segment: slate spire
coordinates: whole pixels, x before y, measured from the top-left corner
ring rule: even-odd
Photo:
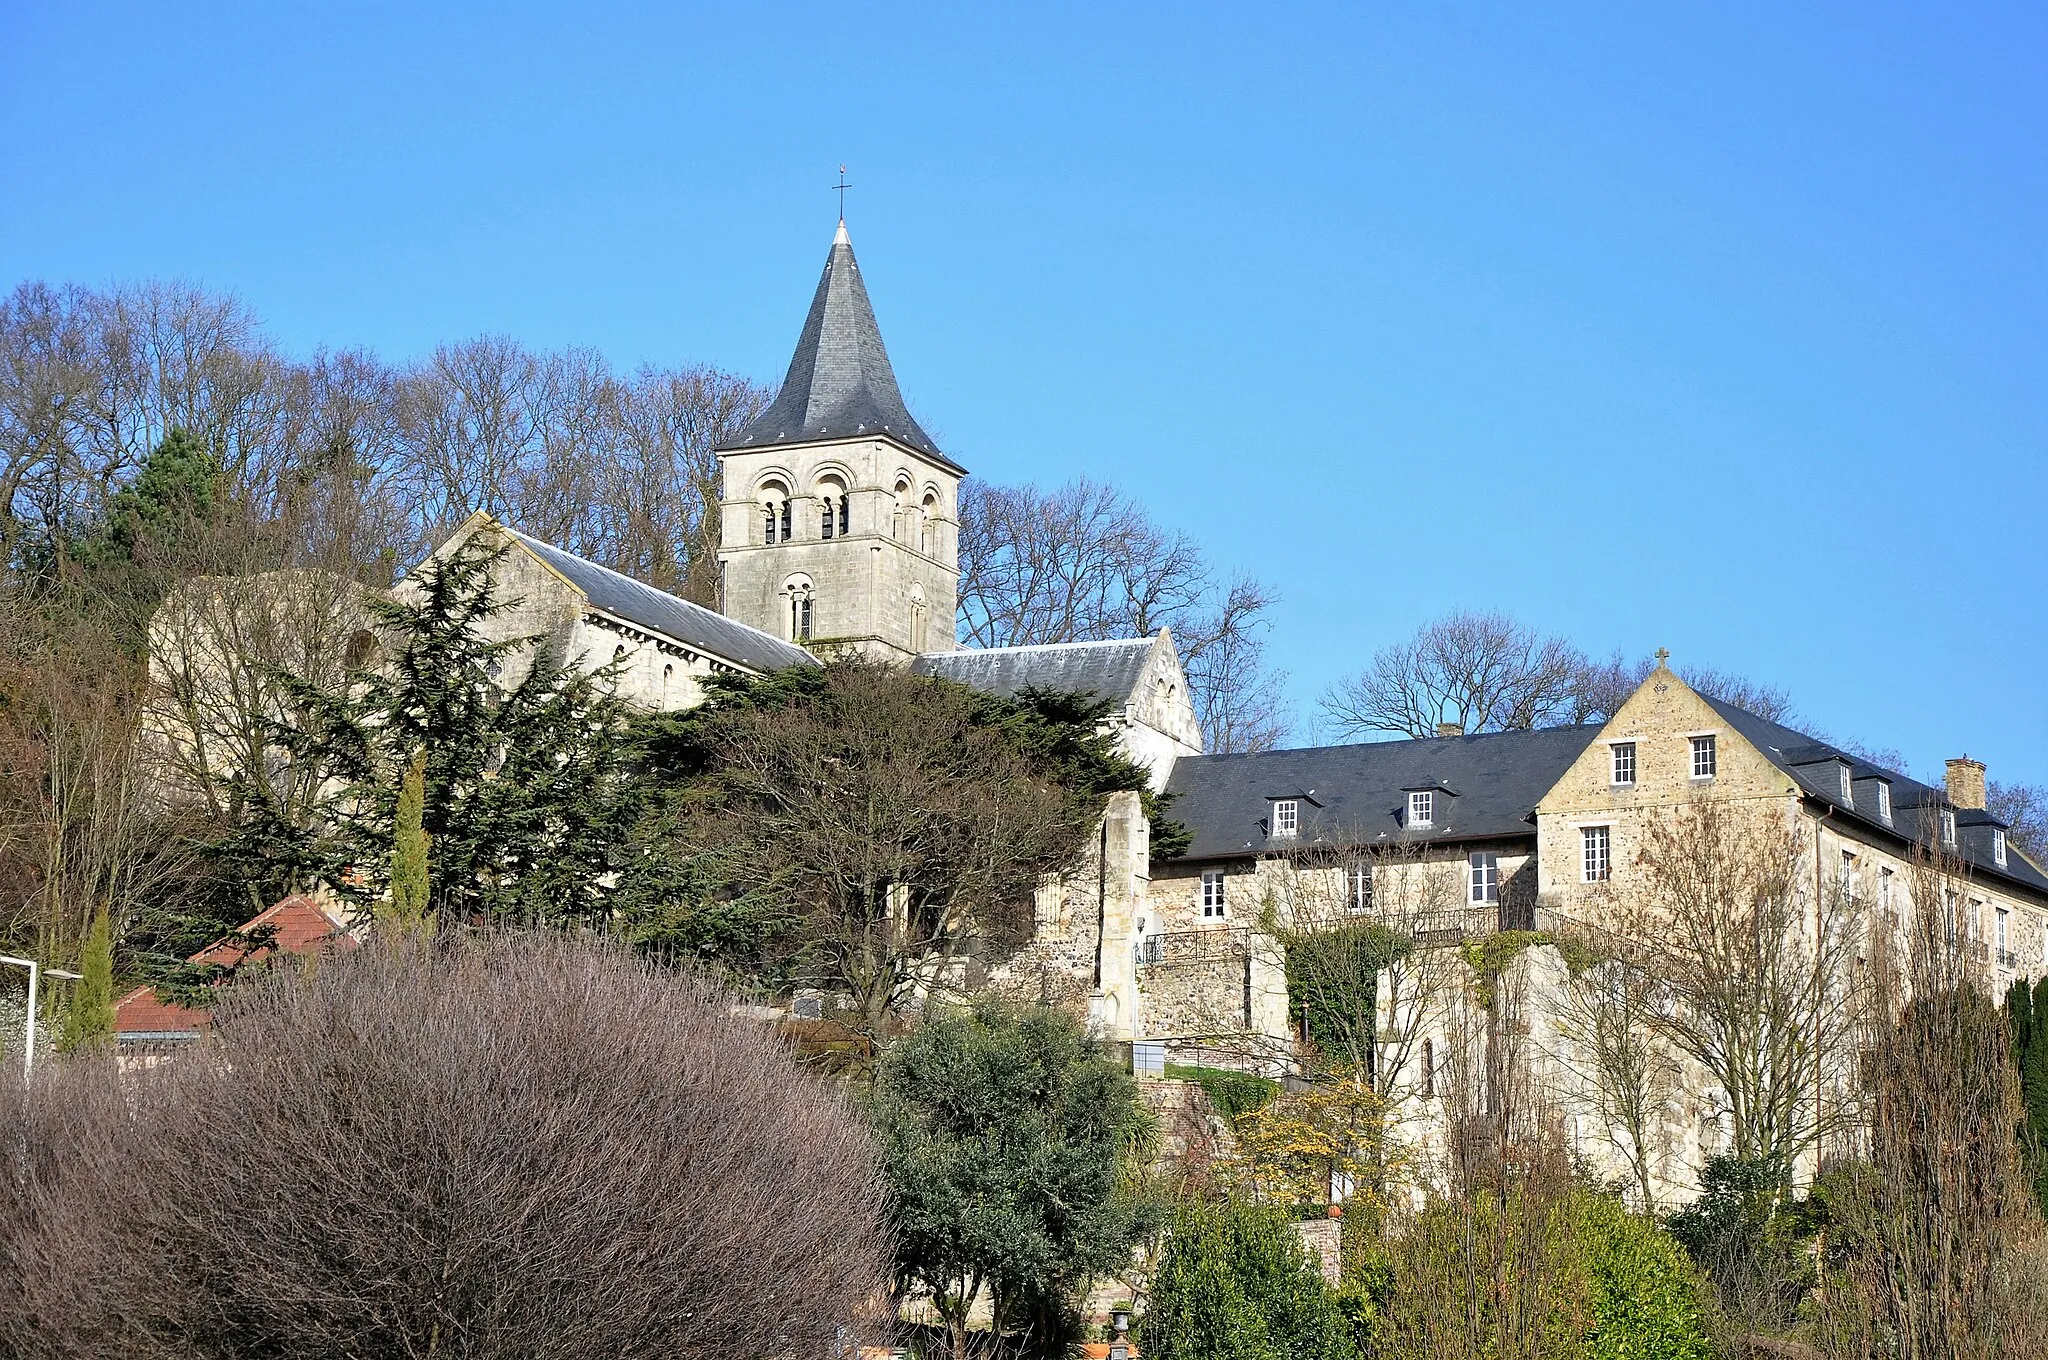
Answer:
[[[889,361],[842,218],[834,238],[800,338],[776,400],[723,447],[739,449],[882,434],[954,467],[907,411]]]

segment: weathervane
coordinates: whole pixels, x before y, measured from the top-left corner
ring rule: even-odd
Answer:
[[[839,168],[839,180],[835,187],[839,195],[839,217],[842,222],[844,221],[845,192],[850,186],[845,177],[847,169],[846,164],[841,164]]]

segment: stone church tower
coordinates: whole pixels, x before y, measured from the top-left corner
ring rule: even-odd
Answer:
[[[943,454],[910,415],[903,402],[842,220],[779,395],[771,406],[717,451],[721,467],[720,609],[726,616],[822,653],[848,648],[877,659],[907,663],[920,653],[953,649],[957,594],[958,491],[966,471]]]

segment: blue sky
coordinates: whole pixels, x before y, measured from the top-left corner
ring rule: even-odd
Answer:
[[[598,347],[618,363],[700,361],[779,379],[832,231],[836,166],[850,165],[849,225],[905,390],[929,430],[968,467],[999,481],[1105,477],[1281,593],[1272,644],[1302,719],[1326,682],[1451,607],[1502,608],[1599,653],[1655,649],[1783,684],[1828,732],[1902,750],[1920,774],[1967,750],[2002,778],[2047,781],[2048,250],[2048,19],[2037,6],[1739,6],[928,6],[113,5],[12,0],[0,8],[0,283],[178,277],[242,295],[289,350],[365,345],[397,358],[480,332]]]

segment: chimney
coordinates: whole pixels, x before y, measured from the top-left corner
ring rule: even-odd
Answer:
[[[1436,726],[1436,734],[1438,738],[1456,737],[1464,735],[1464,729],[1462,723],[1440,722]]]
[[[1986,766],[1982,763],[1966,756],[1946,761],[1946,791],[1950,802],[1959,810],[1983,810],[1986,806]]]

